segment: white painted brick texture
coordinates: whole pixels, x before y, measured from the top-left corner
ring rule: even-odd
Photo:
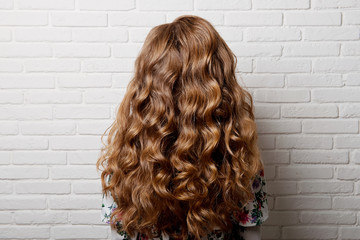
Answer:
[[[152,27],[168,22],[181,15],[192,14],[206,18],[213,24],[238,58],[237,75],[240,84],[248,89],[253,96],[261,156],[265,166],[270,214],[262,229],[262,239],[360,239],[360,131],[360,1],[354,0],[104,0],[1,0],[0,6],[0,239],[110,239],[110,228],[100,221],[101,189],[99,174],[95,168],[101,145],[100,136],[115,118],[115,111],[125,93],[126,87],[132,76],[134,62],[146,36]]]

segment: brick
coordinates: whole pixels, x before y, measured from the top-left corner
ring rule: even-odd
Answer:
[[[99,180],[93,181],[89,181],[89,180],[85,182],[83,181],[80,182],[76,181],[72,183],[74,193],[79,194],[98,194],[102,193],[102,190],[101,183]],[[97,220],[99,220],[98,218]],[[97,215],[98,217],[98,214]]]
[[[42,211],[17,211],[13,214],[15,214],[15,223],[20,224],[52,224],[67,223],[68,219],[67,212],[47,211],[46,212]]]
[[[351,196],[350,197],[346,196],[335,196],[333,199],[333,209],[358,209],[360,206],[360,199],[359,197]]]
[[[330,103],[337,102],[360,102],[360,100],[359,89],[355,88],[330,89],[321,88],[317,89],[313,89],[312,92],[312,97],[314,101],[319,102],[332,102]]]
[[[73,105],[71,106],[56,106],[54,109],[54,116],[59,119],[80,119],[84,118],[97,119],[106,118],[107,120],[110,116],[109,108],[108,107],[96,106],[79,106]]]
[[[49,28],[45,27],[43,28],[33,28],[29,27],[31,28],[18,28],[14,30],[15,40],[18,42],[67,42],[71,41],[71,30],[69,29]]]
[[[153,28],[149,27],[135,27],[130,29],[129,30],[129,38],[131,42],[138,42],[143,43],[146,38],[146,37],[151,29]]]
[[[16,193],[21,194],[69,194],[71,190],[69,182],[17,182],[19,183],[15,183],[15,189]]]
[[[244,72],[248,73],[253,72],[253,61],[248,59],[241,59],[239,58],[236,66],[236,70],[237,68],[239,72]]]
[[[97,0],[80,0],[79,3],[79,9],[82,10],[95,10],[99,11],[104,10],[112,10],[110,11],[119,10],[128,10],[135,9],[135,1],[133,0],[124,0],[120,2],[116,0],[102,0],[100,5]]]
[[[6,104],[6,103],[10,104],[14,104],[23,103],[24,100],[23,93],[22,91],[4,90],[2,90],[2,94],[0,96],[0,103],[2,104]]]
[[[112,87],[115,88],[126,88],[128,85],[131,79],[133,78],[133,74],[131,73],[113,73],[111,77],[113,84],[112,82]]]
[[[48,14],[44,12],[36,12],[14,11],[2,11],[0,14],[0,26],[18,26],[22,25],[27,26],[43,26],[48,24]]]
[[[329,239],[333,239],[337,238],[338,234],[338,227],[322,226],[286,226],[284,227],[283,228],[283,235],[285,239],[307,239],[314,238]]]
[[[19,133],[18,126],[16,122],[12,122],[8,121],[10,122],[3,122],[1,126],[0,127],[0,135],[17,135]],[[9,101],[8,103],[10,103]]]
[[[79,91],[67,91],[45,90],[32,90],[26,92],[26,98],[29,103],[81,103],[82,101],[82,93]]]
[[[61,1],[51,0],[19,0],[18,3],[18,8],[21,9],[37,10],[41,9],[41,10],[45,9],[54,10],[69,10],[74,9],[74,0],[65,0]]]
[[[21,62],[17,60],[0,60],[0,73],[3,72],[15,73],[22,72],[23,70],[23,66]]]
[[[0,29],[0,42],[8,42],[12,40],[12,33],[10,29]]]
[[[291,152],[291,162],[296,163],[305,164],[309,164],[313,163],[316,164],[345,164],[349,162],[348,153],[347,151],[324,150],[294,150],[292,151]]]
[[[114,121],[80,121],[82,122],[78,122],[77,126],[78,133],[84,135],[90,134],[88,135],[102,135],[105,131],[112,123]]]
[[[101,145],[100,136],[58,136],[50,138],[50,145],[51,149],[56,150],[85,150],[89,149],[91,150],[96,149],[100,149]]]
[[[296,194],[297,192],[297,183],[295,182],[290,182],[272,181],[268,181],[267,184],[267,189],[268,193],[275,196],[284,195]]]
[[[11,163],[11,155],[10,153],[12,152],[8,151],[9,152],[5,151],[0,151],[0,165],[7,165]]]
[[[257,89],[259,90],[255,90],[254,100],[258,102],[306,102],[310,101],[310,94],[309,90],[303,89]]]
[[[234,25],[241,26],[271,26],[282,25],[282,13],[278,12],[256,11],[258,12],[233,12],[225,13],[225,25],[234,26]]]
[[[289,162],[289,156],[290,156],[289,152],[285,151],[275,150],[277,151],[272,151],[266,150],[268,151],[261,151],[261,158],[265,165],[272,164],[288,164]]]
[[[219,11],[214,10],[214,11],[209,10],[207,11],[202,11],[194,12],[194,15],[201,17],[205,19],[211,23],[215,28],[217,27],[226,25],[227,26],[236,26],[238,25],[224,24],[224,13]],[[166,22],[170,22],[174,21],[177,17],[185,15],[183,11],[170,11],[172,12],[168,12],[166,18]]]
[[[12,212],[8,212],[2,211],[0,213],[0,223],[3,224],[11,224],[13,221]]]
[[[337,26],[341,25],[341,13],[339,12],[310,12],[306,11],[304,12],[301,11],[297,12],[285,12],[284,15],[284,25],[297,26]]]
[[[259,147],[262,149],[274,149],[275,147],[275,136],[267,136],[259,135],[258,138]]]
[[[0,181],[0,193],[5,194],[3,193],[8,193],[8,194],[13,192],[13,186],[11,182],[6,182],[2,181],[1,183]]]
[[[334,143],[335,148],[341,148],[339,149],[346,148],[359,148],[360,144],[360,137],[358,136],[336,136],[335,135],[334,140],[335,145]]]
[[[127,42],[129,38],[128,30],[124,27],[125,28],[116,28],[116,30],[110,29],[100,29],[88,28],[72,29],[72,37],[73,41],[78,42]]]
[[[266,222],[265,221],[265,226],[262,226],[261,229],[261,239],[279,239],[281,235],[280,227],[276,226],[266,226]]]
[[[356,150],[352,152],[350,156],[350,161],[356,163],[356,164],[360,164],[360,151],[358,150]]]
[[[84,72],[94,73],[99,72],[109,73],[116,72],[129,72],[133,71],[134,67],[134,61],[135,61],[132,57],[131,61],[130,59],[98,59],[94,60],[90,59],[84,60],[83,63],[82,68]]]
[[[12,9],[14,5],[13,2],[13,0],[2,0],[0,3],[0,9]]]
[[[342,46],[342,55],[349,56],[359,56],[360,54],[360,44],[358,43],[344,43]]]
[[[112,50],[112,54],[114,57],[125,58],[137,57],[140,52],[142,45],[138,44],[132,44],[126,43],[128,44],[117,44],[113,45]]]
[[[326,87],[334,87],[343,86],[342,77],[340,74],[313,74],[309,75],[303,74],[292,74],[287,76],[287,86],[292,87],[321,87],[325,86]]]
[[[360,86],[360,74],[358,73],[350,73],[345,75],[345,85],[354,86]]]
[[[25,107],[21,106],[12,106],[10,107],[0,107],[0,119],[13,120],[13,119],[24,120],[34,120],[47,119],[51,119],[52,117],[52,111],[51,107],[45,106],[47,107],[29,106]]]
[[[257,9],[307,9],[310,7],[309,2],[309,0],[255,0],[254,3],[254,8]]]
[[[273,210],[274,208],[274,200],[275,202],[274,197],[268,196],[268,206],[270,210]]]
[[[51,173],[52,179],[97,179],[99,178],[99,174],[96,170],[95,166],[70,166],[62,167],[58,166],[56,167],[52,167],[51,169]]]
[[[104,239],[108,237],[108,226],[70,226],[72,225],[66,226],[67,225],[63,226],[56,226],[52,227],[51,235],[52,235],[54,239],[78,239],[82,238],[91,239]]]
[[[319,27],[306,27],[303,31],[303,38],[304,40],[317,41],[329,41],[354,40],[358,40],[359,38],[360,30],[359,28],[351,27],[335,27],[331,28]]]
[[[276,202],[275,204],[275,208],[281,210],[307,210],[314,209],[318,210],[323,209],[330,209],[331,207],[331,197],[307,196],[286,196],[282,197],[278,197]]]
[[[122,13],[113,13],[109,14],[109,20],[110,26],[154,26],[162,24],[166,23],[165,22],[165,14],[161,13],[155,13],[133,12],[129,13],[125,12],[120,12]]]
[[[230,27],[226,26],[220,27],[222,26],[218,26],[216,29],[222,37],[226,42],[241,41],[243,40],[243,28],[239,27]]]
[[[344,0],[340,1],[334,0],[313,0],[313,6],[315,9],[334,8],[345,8],[356,7],[360,7],[360,3],[356,0]]]
[[[56,80],[59,87],[64,88],[90,88],[107,87],[111,87],[112,85],[112,78],[111,74],[104,73],[106,74],[62,74],[58,76]]]
[[[29,60],[25,62],[25,67],[26,71],[31,72],[76,72],[80,71],[80,64],[79,60],[71,59],[62,60],[56,59],[51,59],[53,60],[46,59],[48,60]]]
[[[275,166],[265,166],[264,170],[265,174],[265,178],[266,180],[270,180],[274,179],[276,174],[275,170]]]
[[[34,150],[38,149],[40,150],[44,149],[48,149],[48,139],[41,137],[35,137],[15,136],[8,136],[4,137],[0,137],[0,149],[3,150]]]
[[[10,166],[12,167],[5,166],[1,166],[0,169],[0,179],[44,179],[48,178],[48,168],[46,167],[20,167]]]
[[[47,227],[39,226],[10,226],[12,227],[6,226],[0,226],[0,238],[3,239],[15,239],[13,238],[20,239],[48,239],[50,236],[50,229],[47,225]]]
[[[339,104],[340,114],[341,117],[346,118],[356,118],[360,116],[360,108],[359,110],[360,104],[352,103],[347,103],[345,104]]]
[[[126,90],[124,89],[115,90],[109,89],[103,89],[105,90],[97,89],[88,89],[90,90],[85,90],[84,95],[84,99],[86,103],[118,103],[122,100]]]
[[[0,198],[0,203],[2,207],[2,210],[23,210],[42,209],[42,210],[46,209],[46,200],[44,197],[40,197],[20,196],[8,196]]]
[[[248,28],[244,30],[245,39],[249,42],[265,42],[286,41],[297,41],[301,40],[301,33],[299,29],[290,28],[286,27],[265,27],[259,27],[255,28]]]
[[[31,150],[33,151],[19,151],[13,152],[13,164],[20,165],[62,165],[66,164],[66,154],[67,153],[58,151],[54,152],[48,151],[35,151]]]
[[[180,11],[185,10],[183,11],[193,10],[193,0],[184,0],[180,2],[181,1],[171,0],[160,0],[153,2],[148,1],[144,0],[140,0],[139,3],[139,7],[138,7],[140,11],[168,11],[175,10]],[[212,4],[207,4],[210,5]]]
[[[314,60],[313,71],[316,72],[337,72],[335,73],[342,72],[356,71],[360,70],[360,59],[340,58],[338,59],[316,59]]]
[[[280,118],[280,107],[273,104],[271,105],[262,104],[262,105],[257,104],[255,107],[255,112],[254,112],[256,119],[260,119],[264,118],[269,119],[273,119]]]
[[[243,57],[251,57],[270,56],[281,56],[281,54],[282,50],[280,45],[270,44],[247,43],[246,44],[242,43],[241,43],[233,43],[228,45],[230,46],[230,47],[235,54],[236,56]]]
[[[310,60],[296,59],[286,59],[278,60],[276,59],[272,60],[258,59],[260,60],[256,60],[255,71],[255,72],[262,73],[266,72],[269,73],[303,73],[310,72],[311,66],[311,62]]]
[[[330,211],[332,212],[322,211],[310,212],[305,211],[300,213],[300,221],[301,223],[320,224],[332,224],[330,225],[337,224],[355,224],[356,220],[356,218],[355,213],[342,211]]]
[[[360,178],[360,167],[356,166],[348,166],[344,167],[338,167],[336,170],[336,175],[337,179],[346,180],[356,180]]]
[[[101,196],[97,195],[95,196],[57,196],[49,197],[49,207],[50,209],[63,210],[69,209],[78,210],[82,210],[93,209],[98,210],[101,205]]]
[[[310,167],[300,166],[302,167],[294,166],[282,166],[278,167],[279,178],[282,179],[328,179],[333,177],[333,169],[330,167],[324,167],[314,166]]]
[[[0,135],[17,135],[19,133],[18,124],[15,122],[5,122],[3,121],[0,127]]]
[[[87,225],[95,224],[100,224],[99,211],[71,211],[69,217],[69,222],[74,225],[80,224]]]
[[[40,89],[44,89],[54,88],[55,86],[55,81],[54,77],[50,75],[38,74],[31,74],[27,73],[26,75],[22,75],[18,74],[15,75],[3,74],[0,75],[0,88],[13,89],[34,89],[38,88]]]
[[[198,0],[196,1],[195,2],[195,8],[198,10],[249,10],[251,7],[251,1],[249,0],[233,0],[229,1],[223,0]]]
[[[321,43],[300,43],[302,44],[296,43],[297,44],[291,43],[292,44],[287,43],[289,44],[284,45],[283,54],[281,55],[285,56],[294,57],[294,56],[299,57],[307,56],[308,57],[332,56],[338,56],[340,53],[340,44],[336,43],[327,44]]]
[[[299,185],[299,193],[301,194],[312,193],[316,193],[320,194],[325,193],[352,193],[354,189],[353,184],[354,183],[348,182],[336,182],[332,181],[332,182],[328,181],[324,182],[318,182],[312,181],[310,182],[302,182],[298,183]]]
[[[99,13],[77,12],[55,12],[57,13],[52,13],[50,14],[52,26],[58,26],[79,27],[83,27],[87,26],[92,27],[103,27],[107,26],[107,14],[103,13]]]
[[[99,152],[97,151],[91,151],[87,150],[85,151],[71,151],[67,153],[67,158],[70,164],[73,165],[82,165],[84,164],[95,165],[99,156]]]
[[[54,56],[60,58],[90,58],[92,57],[97,58],[110,57],[110,47],[106,45],[100,44],[56,44],[58,45],[53,45],[54,52]]]
[[[343,20],[345,25],[355,25],[360,24],[360,11],[346,11],[344,12],[343,13],[343,19],[345,20]]]
[[[298,223],[298,214],[297,212],[279,211],[272,211],[270,212],[269,213],[269,217],[265,222],[264,224],[269,225],[294,225]]]
[[[11,43],[7,44],[2,44],[0,47],[0,57],[19,57],[23,58],[30,57],[34,58],[37,57],[51,57],[52,55],[52,50],[50,46],[49,45],[41,44],[24,44]]]
[[[329,119],[327,120],[303,120],[302,122],[303,126],[302,131],[305,133],[358,133],[358,126],[359,124],[357,120],[344,120],[346,119],[338,120]]]
[[[281,113],[283,118],[334,118],[339,116],[337,106],[333,105],[323,104],[297,104],[295,105],[283,105],[281,109]]]
[[[258,133],[297,133],[301,132],[301,125],[300,121],[286,120],[258,120],[256,124]]]
[[[340,229],[340,233],[343,239],[358,239],[360,234],[360,228],[358,226],[354,226],[352,227],[343,227]]]

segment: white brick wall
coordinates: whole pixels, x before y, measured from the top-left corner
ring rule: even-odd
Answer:
[[[136,57],[149,30],[156,25],[168,22],[181,15],[194,14],[208,19],[220,33],[237,56],[239,83],[246,87],[254,97],[260,146],[268,185],[270,216],[262,229],[263,239],[360,239],[360,137],[359,133],[360,101],[360,0],[52,0],[0,0],[0,239],[110,239],[110,228],[100,222],[101,185],[95,167],[101,144],[100,136],[111,123],[130,79]]]

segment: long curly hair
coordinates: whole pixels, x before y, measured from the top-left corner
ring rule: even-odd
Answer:
[[[228,232],[233,226],[231,215],[254,197],[251,187],[255,175],[263,169],[263,165],[257,144],[257,132],[254,118],[252,97],[248,91],[239,86],[235,74],[237,61],[236,57],[216,30],[207,20],[194,15],[184,15],[177,18],[172,22],[156,26],[151,29],[135,62],[134,74],[127,88],[125,95],[118,108],[115,121],[105,131],[101,138],[103,145],[97,163],[97,169],[102,169],[101,177],[103,193],[111,193],[118,207],[111,215],[113,228],[116,221],[121,221],[122,230],[133,236],[137,230],[151,238],[163,231],[174,239],[188,239],[188,235],[198,239],[210,232],[216,227]],[[102,139],[109,129],[106,145]],[[110,175],[110,182],[106,181]]]

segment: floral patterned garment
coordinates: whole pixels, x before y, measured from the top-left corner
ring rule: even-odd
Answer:
[[[256,177],[252,185],[255,198],[242,208],[242,212],[233,212],[232,221],[238,224],[234,224],[234,229],[230,233],[224,232],[219,229],[215,229],[206,236],[201,239],[203,240],[218,240],[237,239],[241,240],[260,239],[260,236],[256,237],[246,237],[251,235],[248,227],[260,226],[268,217],[268,206],[266,188],[266,183],[263,170]],[[110,224],[110,216],[112,212],[117,206],[109,192],[108,196],[103,195],[101,213],[101,221]],[[121,225],[121,221],[116,223],[117,229],[112,231],[112,239],[121,240],[148,240],[149,238],[145,235],[138,233],[132,238],[124,231],[120,231]],[[152,240],[172,240],[164,233],[158,236]]]

